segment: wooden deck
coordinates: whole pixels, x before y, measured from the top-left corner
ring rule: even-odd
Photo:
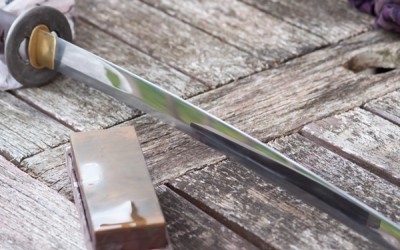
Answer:
[[[138,74],[183,97],[236,126],[291,157],[395,221],[400,222],[400,76],[397,70],[379,74],[371,72],[353,72],[364,67],[395,68],[400,66],[400,36],[372,29],[373,18],[351,9],[345,0],[325,0],[272,1],[264,0],[162,0],[119,0],[80,0],[77,7],[77,44]],[[324,213],[294,197],[281,188],[270,184],[225,157],[172,128],[80,83],[62,77],[54,83],[41,88],[17,90],[0,94],[0,249],[84,249],[76,212],[72,200],[71,188],[64,164],[64,152],[71,132],[131,125],[135,125],[167,221],[170,238],[175,249],[377,249],[376,245]]]

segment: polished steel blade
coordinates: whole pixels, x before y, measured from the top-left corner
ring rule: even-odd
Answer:
[[[328,182],[319,176],[261,142],[175,95],[138,76],[91,53],[61,39],[57,37],[56,62],[56,70],[63,74],[80,81],[115,98],[131,107],[136,108],[156,117],[174,126],[185,133],[226,154],[238,160],[246,167],[254,171],[267,180],[282,186],[304,200],[322,209],[352,228],[385,247],[395,249],[400,248],[400,226]]]

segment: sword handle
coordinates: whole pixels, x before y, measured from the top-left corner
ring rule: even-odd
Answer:
[[[48,83],[57,77],[58,73],[53,70],[45,68],[41,69],[35,68],[31,65],[29,54],[28,57],[29,63],[22,59],[20,53],[20,46],[26,39],[32,42],[31,37],[33,30],[41,25],[47,26],[48,30],[56,32],[59,37],[67,41],[72,41],[72,33],[68,21],[63,13],[53,8],[45,6],[40,6],[31,9],[21,14],[17,18],[11,14],[3,11],[0,12],[0,44],[1,48],[0,49],[4,54],[6,63],[10,73],[19,83],[26,87],[36,87]]]
[[[0,10],[0,54],[3,54],[4,52],[5,41],[9,30],[12,24],[15,20],[17,18],[14,14],[7,12],[3,10]]]

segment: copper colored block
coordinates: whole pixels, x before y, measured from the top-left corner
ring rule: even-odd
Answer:
[[[67,163],[73,185],[75,201],[80,213],[88,244],[88,248],[97,249],[148,249],[163,248],[167,246],[166,223],[161,210],[135,131],[133,127],[122,127],[105,130],[77,133],[71,134],[71,148],[67,154]]]

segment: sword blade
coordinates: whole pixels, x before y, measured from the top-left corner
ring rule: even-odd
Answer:
[[[57,37],[55,63],[55,70],[65,75],[82,82],[111,96],[131,107],[157,117],[163,121],[170,124],[194,138],[242,162],[244,166],[257,173],[263,178],[273,182],[285,188],[304,200],[322,209],[352,228],[385,247],[390,248],[400,248],[400,226],[393,222],[376,211],[325,180],[321,177],[294,161],[247,134],[177,96],[134,74],[62,39]]]

